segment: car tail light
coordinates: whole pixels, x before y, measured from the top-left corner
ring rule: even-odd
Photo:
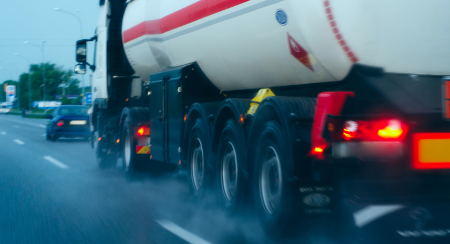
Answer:
[[[395,119],[387,120],[375,120],[371,121],[363,120],[347,120],[329,119],[328,124],[328,129],[329,135],[331,140],[336,141],[344,140],[347,141],[359,140],[364,141],[375,141],[394,140],[398,141],[403,139],[405,135],[407,130],[407,126],[399,120]]]
[[[57,126],[63,126],[64,125],[64,121],[63,120],[59,120],[57,123]]]
[[[140,127],[137,132],[137,135],[140,136],[146,136],[150,135],[150,129],[147,127]]]

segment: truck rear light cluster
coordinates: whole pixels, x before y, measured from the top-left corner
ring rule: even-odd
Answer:
[[[150,131],[149,127],[147,127],[143,126],[145,127],[140,127],[137,132],[137,135],[140,136],[148,136],[150,135]]]
[[[64,125],[64,121],[63,120],[59,120],[58,122],[57,120],[57,126],[63,126]]]
[[[403,139],[405,135],[407,130],[407,126],[400,121],[395,119],[387,120],[376,120],[372,121],[362,120],[348,120],[328,119],[328,130],[330,138],[334,141],[352,141],[356,140],[365,141],[386,141],[393,140],[398,141]]]

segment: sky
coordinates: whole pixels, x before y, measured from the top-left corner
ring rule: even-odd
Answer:
[[[63,12],[54,11],[55,7],[78,16],[82,22],[82,29],[83,39],[93,37],[98,17],[99,9],[99,0],[0,0],[0,83],[7,79],[18,80],[19,74],[28,72],[29,66],[29,62],[34,64],[42,62],[42,53],[40,48],[43,40],[45,40],[44,55],[44,61],[57,64],[67,70],[73,70],[75,63],[75,44],[76,40],[80,39],[80,26],[79,22],[75,17]],[[88,62],[92,64],[94,47],[91,45],[88,49]],[[40,47],[37,47],[25,44],[26,41]],[[25,59],[14,55],[16,53],[26,58]],[[81,80],[81,76],[76,77]],[[85,77],[86,82],[89,77]]]

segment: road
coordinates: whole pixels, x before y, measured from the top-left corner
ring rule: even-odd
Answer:
[[[0,115],[0,243],[136,243],[197,243],[202,244],[241,243],[245,244],[262,243],[306,243],[336,243],[325,238],[318,241],[315,237],[292,236],[282,241],[275,242],[266,238],[253,212],[249,208],[239,215],[231,217],[220,211],[210,198],[197,201],[190,196],[185,175],[177,173],[155,174],[145,173],[133,181],[127,181],[123,175],[120,158],[115,168],[109,169],[99,169],[96,164],[94,152],[89,142],[81,139],[60,138],[57,142],[46,141],[45,136],[45,127],[47,120],[27,119],[11,115]],[[450,243],[450,213],[447,200],[399,201],[386,204],[373,203],[355,204],[352,200],[343,205],[355,222],[358,229],[351,230],[351,235],[356,234],[365,238],[361,243]],[[390,240],[380,242],[375,237]],[[348,226],[340,222],[339,226]],[[318,232],[318,236],[325,236]]]
[[[26,119],[12,115],[0,117],[0,186],[1,190],[0,203],[0,243],[272,243],[265,238],[259,225],[252,216],[241,216],[230,218],[205,201],[201,205],[190,198],[182,174],[168,174],[161,176],[146,175],[137,180],[129,182],[124,178],[120,165],[120,159],[115,169],[102,170],[96,167],[94,152],[89,142],[78,139],[68,139],[62,138],[55,142],[45,140],[45,125],[48,120]],[[298,243],[302,240],[288,240],[287,243]]]

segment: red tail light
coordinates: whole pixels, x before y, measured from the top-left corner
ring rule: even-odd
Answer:
[[[390,120],[389,122],[388,120],[388,125],[382,129],[379,129],[377,133],[378,136],[385,139],[397,139],[401,137],[403,133],[403,131],[401,123],[397,120]]]
[[[63,126],[64,125],[64,121],[63,120],[59,120],[57,123],[57,126]]]
[[[137,132],[137,135],[140,136],[145,136],[143,135],[147,136],[150,135],[150,129],[147,127],[140,127]]]
[[[406,125],[400,121],[395,119],[389,120],[377,120],[373,121],[355,120],[348,120],[344,121],[342,120],[330,119],[328,126],[330,138],[335,141],[344,140],[350,141],[351,140],[376,141],[391,140],[396,140],[394,141],[402,140],[405,135],[407,131]]]

